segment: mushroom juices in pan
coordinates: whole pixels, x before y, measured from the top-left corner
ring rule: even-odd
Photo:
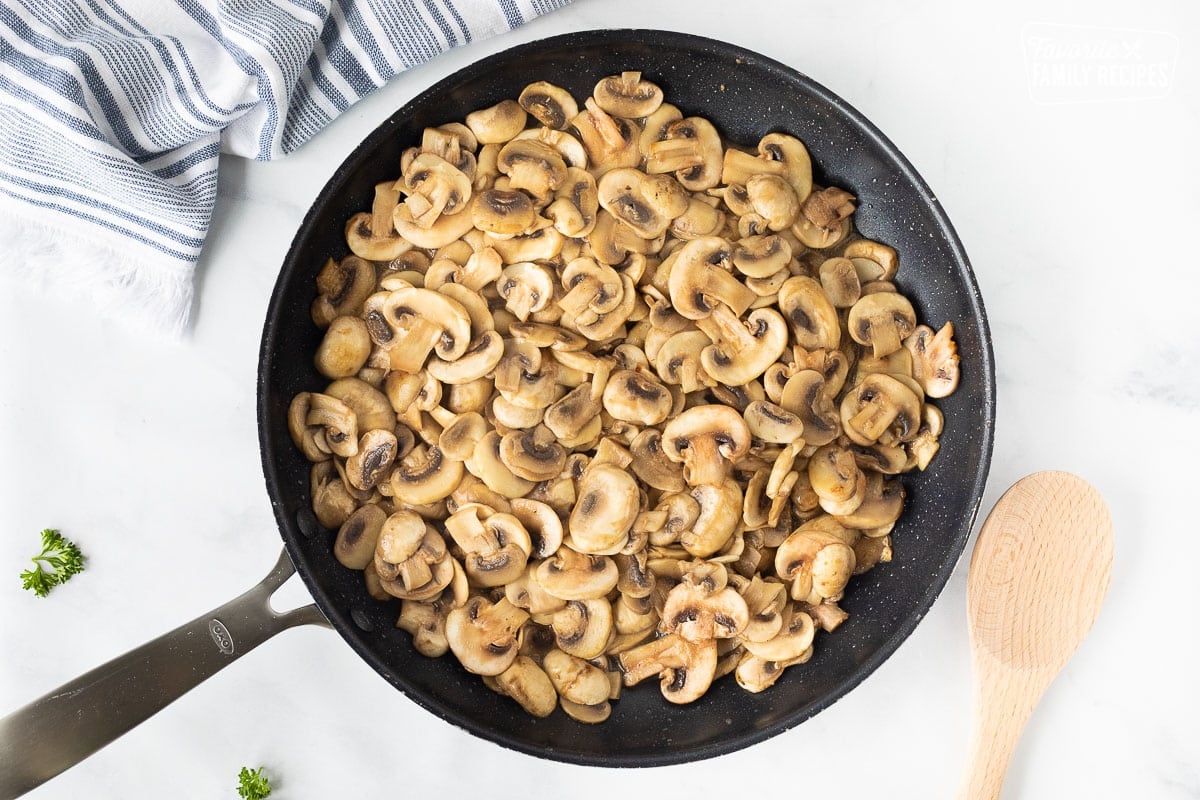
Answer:
[[[337,531],[333,553],[346,568],[361,570],[372,597],[402,600],[398,623],[430,658],[452,652],[462,666],[539,717],[561,709],[582,723],[606,720],[622,688],[656,676],[667,701],[690,703],[728,672],[748,691],[760,692],[812,654],[816,629],[833,632],[847,616],[838,604],[850,578],[891,559],[891,532],[905,501],[897,473],[926,467],[937,452],[943,417],[930,401],[956,389],[958,362],[951,323],[933,332],[896,288],[897,252],[853,232],[854,197],[839,188],[814,186],[808,150],[792,135],[769,133],[752,153],[726,144],[707,119],[685,116],[636,71],[601,79],[584,104],[551,83],[532,83],[520,95],[425,132],[376,190],[373,206],[346,223],[348,256],[321,269],[311,317],[326,332],[314,359],[328,386],[295,396],[288,417],[293,440],[311,462],[311,498],[319,523]]]

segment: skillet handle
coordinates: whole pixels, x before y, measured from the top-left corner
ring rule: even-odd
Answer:
[[[272,570],[260,583],[235,599],[75,679],[0,720],[0,800],[16,798],[62,772],[135,727],[198,684],[276,634],[299,624],[329,625],[315,604],[281,613],[272,610],[269,598],[295,571],[285,550]]]

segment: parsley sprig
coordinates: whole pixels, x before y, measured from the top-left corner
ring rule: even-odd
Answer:
[[[268,778],[263,773],[263,766],[251,771],[246,767],[242,767],[239,773],[239,783],[238,792],[239,796],[248,800],[262,800],[270,795],[272,791]]]
[[[53,587],[64,583],[74,575],[84,570],[84,558],[78,546],[61,535],[58,530],[46,529],[42,531],[42,552],[33,558],[34,568],[26,570],[20,574],[24,589],[31,589],[38,597],[45,597]]]

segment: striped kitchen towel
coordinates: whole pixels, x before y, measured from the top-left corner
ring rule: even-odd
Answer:
[[[0,0],[0,252],[6,269],[22,272],[46,286],[85,294],[94,308],[156,331],[179,334],[185,327],[192,297],[192,276],[216,202],[218,158],[220,151],[265,161],[294,150],[340,113],[398,73],[448,49],[515,28],[531,18],[568,3],[561,0]]]

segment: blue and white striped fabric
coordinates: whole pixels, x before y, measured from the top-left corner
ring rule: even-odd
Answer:
[[[265,161],[294,150],[340,113],[398,73],[448,49],[509,30],[570,0],[0,0],[0,236],[7,268],[24,271],[44,284],[86,292],[94,306],[160,331],[182,331],[191,305],[192,276],[216,201],[218,155],[222,151]]]

